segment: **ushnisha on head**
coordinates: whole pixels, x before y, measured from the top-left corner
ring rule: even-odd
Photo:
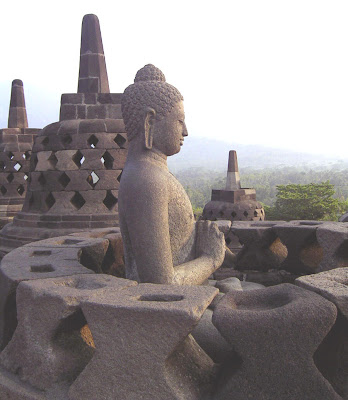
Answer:
[[[187,136],[187,131],[185,123],[185,116],[183,106],[183,97],[175,87],[167,83],[164,75],[161,70],[157,68],[152,64],[148,64],[138,71],[134,80],[134,84],[127,87],[124,92],[122,100],[122,112],[128,138],[130,142],[136,138],[142,141],[146,149],[155,151],[161,153],[166,156],[170,156],[179,152],[185,136]]]

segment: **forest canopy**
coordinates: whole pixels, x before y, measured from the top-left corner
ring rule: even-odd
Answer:
[[[335,220],[348,209],[348,169],[315,169],[299,167],[285,167],[281,168],[271,168],[254,170],[249,168],[240,170],[242,188],[255,188],[257,198],[265,207],[267,219],[327,219]],[[221,189],[225,187],[226,172],[211,171],[199,168],[184,169],[175,175],[184,187],[190,198],[194,211],[199,213],[210,199],[212,189]],[[289,205],[291,201],[285,197],[288,190],[300,198],[304,205],[303,209],[308,211],[305,214],[298,209],[292,209],[293,217],[287,214],[281,218],[279,212],[285,212],[285,203]],[[325,208],[323,214],[317,210],[320,204]],[[297,188],[291,187],[285,190],[286,185],[301,185]]]

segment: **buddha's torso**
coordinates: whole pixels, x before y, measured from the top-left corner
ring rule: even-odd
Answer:
[[[165,196],[168,207],[168,224],[173,265],[174,267],[195,258],[195,222],[191,203],[183,187],[180,183],[169,171],[167,167],[146,161],[136,161],[131,163],[127,163],[122,175],[121,187],[119,199],[120,213],[120,220],[126,255],[126,273],[127,277],[138,280],[136,276],[136,265],[132,251],[132,245],[126,219],[131,218],[132,206],[130,203],[133,197],[132,192],[136,193],[135,185],[132,188],[132,183],[143,179],[158,196]],[[144,203],[144,213],[149,205]],[[151,179],[147,178],[151,175]]]
[[[168,206],[169,226],[170,240],[174,266],[178,265],[195,258],[195,225],[193,212],[191,203],[183,187],[177,179],[168,171],[168,189],[169,197]]]

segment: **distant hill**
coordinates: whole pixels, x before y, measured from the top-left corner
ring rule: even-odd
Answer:
[[[191,137],[185,138],[185,142],[179,154],[168,158],[168,163],[170,170],[174,173],[191,168],[203,168],[207,170],[220,171],[224,171],[227,169],[228,155],[229,150],[236,150],[240,169],[250,168],[257,169],[292,166],[318,169],[325,168],[334,168],[341,169],[348,168],[348,157],[344,160],[336,158],[332,156],[318,155],[260,146],[258,145],[243,145],[236,143],[229,143],[211,139]]]

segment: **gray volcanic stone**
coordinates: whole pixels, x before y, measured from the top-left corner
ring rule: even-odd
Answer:
[[[224,233],[225,237],[228,235],[231,229],[231,221],[225,220],[219,220],[215,222],[217,225],[220,231]]]
[[[322,259],[322,249],[318,243],[316,235],[317,229],[321,226],[325,225],[327,223],[320,221],[314,221],[298,220],[283,224],[275,225],[273,229],[286,247],[288,252],[287,257],[282,264],[281,268],[294,273],[311,273],[316,272]]]
[[[238,291],[262,289],[265,286],[250,282],[242,282],[237,278],[231,277],[233,278],[227,278],[221,281],[217,281],[209,280],[209,285],[214,286],[220,290],[220,292],[214,299],[205,312],[192,334],[197,342],[210,357],[217,363],[224,363],[227,358],[237,359],[232,347],[221,335],[212,322],[213,311],[224,296],[224,293],[234,290]]]
[[[118,226],[118,192],[121,176],[127,153],[128,144],[121,109],[121,94],[109,94],[109,89],[102,43],[98,19],[95,15],[85,15],[82,26],[79,83],[79,93],[62,95],[60,121],[49,125],[42,129],[36,139],[30,158],[30,168],[28,189],[24,198],[23,183],[15,180],[24,177],[11,171],[16,163],[9,160],[5,165],[7,169],[3,173],[3,180],[7,180],[2,186],[0,180],[0,195],[8,189],[7,179],[13,179],[11,186],[16,191],[16,198],[21,198],[22,209],[0,234],[0,257],[17,247],[34,241],[97,228]],[[15,141],[15,136],[5,135],[10,144],[19,147],[24,144]],[[22,149],[12,150],[14,160],[18,161]],[[32,149],[28,141],[26,150]],[[8,158],[9,154],[5,154],[3,158]]]
[[[12,82],[11,98],[10,105],[8,123],[8,128],[28,128],[28,123],[25,103],[23,85],[23,81],[17,79]]]
[[[226,278],[222,280],[216,281],[215,287],[216,287],[223,293],[227,293],[232,290],[242,291],[251,290],[263,289],[265,286],[261,284],[252,282],[240,281],[238,278],[234,277],[229,277],[231,278]]]
[[[216,385],[217,389],[213,396],[214,400],[225,400],[229,399],[240,400],[250,399],[265,400],[317,400],[342,399],[314,365],[313,354],[330,330],[336,319],[337,310],[333,304],[322,297],[316,294],[289,284],[284,284],[260,290],[242,292],[238,291],[231,291],[220,301],[214,311],[213,322],[221,334],[231,345],[240,357],[240,364],[233,362],[231,370],[223,372]]]
[[[87,298],[99,297],[107,290],[118,291],[129,286],[136,285],[134,282],[105,275],[75,275],[69,277],[22,282],[19,286],[17,292],[17,304],[18,326],[11,341],[2,352],[0,358],[1,365],[11,372],[19,375],[22,381],[26,381],[38,389],[45,390],[62,381],[72,382],[84,368],[93,356],[95,349],[94,342],[81,308],[81,301]]]
[[[332,384],[336,390],[344,399],[348,398],[348,366],[347,362],[348,356],[348,282],[348,268],[338,268],[312,275],[308,275],[299,278],[294,282],[299,286],[317,293],[331,301],[337,306],[339,313],[337,320],[334,327],[317,352],[317,364],[323,374]]]
[[[248,282],[242,281],[241,284],[243,291],[256,290],[262,289],[266,287],[265,286],[261,284],[252,282]]]
[[[27,183],[29,176],[30,159],[33,141],[41,129],[29,129],[28,125],[24,98],[23,83],[19,80],[13,80],[12,85],[11,98],[9,114],[8,128],[0,129],[0,228],[12,220],[15,215],[22,209],[27,189]]]
[[[192,335],[199,345],[208,355],[215,363],[223,363],[226,358],[231,358],[234,356],[232,347],[221,335],[217,329],[212,322],[213,311],[209,307],[204,313],[202,317],[197,325],[193,330]],[[217,295],[215,298],[219,297],[219,302],[223,296]]]
[[[217,281],[215,287],[217,287],[221,292],[226,293],[230,291],[231,290],[235,290],[242,291],[243,289],[241,283],[241,282],[238,278],[232,277],[231,278],[227,278],[220,281]]]
[[[257,202],[255,189],[245,188],[241,188],[236,150],[229,150],[229,156],[225,190],[212,190],[211,201],[206,204],[203,211],[203,219],[213,220],[248,221],[260,221],[264,220],[265,216],[264,210],[261,203]]]
[[[240,271],[229,268],[221,268],[213,274],[216,280],[222,280],[231,277],[236,277],[242,281],[255,283],[263,285],[267,287],[277,285],[283,283],[293,283],[301,274],[292,274],[289,272],[282,270],[272,270],[264,272],[261,271],[249,270]]]
[[[335,268],[348,266],[348,227],[346,223],[327,223],[318,227],[316,234],[318,242],[323,249],[323,258],[319,266],[316,271],[317,272],[328,270]]]
[[[334,303],[346,319],[348,320],[348,268],[339,268],[323,272],[316,274],[303,276],[296,279],[295,283],[299,286],[317,293]]]
[[[99,22],[97,15],[89,14],[84,16],[82,24],[81,46],[80,63],[78,90],[79,93],[110,93],[104,53],[100,29]]]
[[[254,270],[266,271],[270,269],[279,269],[281,264],[287,256],[287,250],[284,245],[281,244],[273,227],[280,223],[284,223],[284,221],[260,221],[256,222],[242,221],[234,221],[231,230],[238,238],[243,245],[243,247],[237,255],[236,264],[237,269],[245,270],[256,269]]]
[[[348,222],[348,212],[346,212],[346,213],[342,215],[339,219],[339,222]]]
[[[69,253],[69,250],[74,249],[77,251],[77,260],[85,267],[97,273],[103,273],[102,266],[109,244],[109,240],[102,237],[87,237],[76,234],[72,236],[69,235],[52,238],[32,243],[21,248],[24,249],[32,249],[37,247],[42,248],[47,248],[62,249],[63,261]],[[51,254],[50,258],[56,266],[56,263],[61,264],[59,259],[54,259]]]
[[[9,400],[47,400],[46,394],[39,390],[34,388],[30,385],[26,383],[21,382],[18,377],[14,377],[3,368],[0,365],[0,392],[4,399]],[[67,400],[63,397],[57,397],[53,400]]]
[[[141,399],[145,400],[200,399],[205,395],[211,394],[214,372],[214,364],[196,343],[190,334],[205,310],[217,293],[217,289],[199,286],[198,287],[167,285],[139,284],[138,286],[126,288],[120,291],[107,291],[97,297],[84,300],[82,304],[82,311],[86,318],[94,340],[96,348],[93,358],[69,389],[69,400],[93,400],[97,398],[131,400]]]
[[[91,238],[99,238],[108,239],[109,244],[104,257],[100,265],[102,272],[108,274],[123,278],[125,277],[124,254],[123,244],[122,237],[120,230],[117,226],[112,228],[104,228],[94,229],[90,231],[82,232],[78,232],[69,236],[73,236]],[[82,258],[82,263],[84,260]]]
[[[119,228],[96,229],[85,233],[76,233],[72,235],[49,239],[32,243],[14,250],[3,258],[0,269],[0,347],[3,348],[11,338],[17,323],[16,314],[16,288],[21,281],[66,276],[83,273],[83,274],[95,272],[100,273],[107,273],[121,277],[124,277],[124,270],[122,240]]]
[[[1,349],[8,343],[12,336],[17,325],[16,300],[16,291],[20,282],[28,280],[33,280],[79,274],[88,274],[93,272],[83,266],[80,262],[80,257],[81,253],[80,248],[72,248],[68,249],[64,247],[58,248],[51,248],[54,246],[39,246],[29,247],[25,246],[17,249],[5,256],[1,263],[0,270],[0,347]]]
[[[164,73],[150,63],[138,71],[133,84],[127,87],[122,98],[122,111],[129,142],[129,150],[119,189],[120,224],[125,252],[126,277],[141,282],[188,285],[201,284],[207,280],[215,270],[222,265],[225,253],[224,235],[213,222],[207,221],[195,222],[190,201],[184,189],[177,179],[168,170],[166,158],[179,152],[180,148],[188,134],[186,126],[182,94],[174,87],[165,82]],[[147,111],[144,117],[144,110],[145,105]]]

